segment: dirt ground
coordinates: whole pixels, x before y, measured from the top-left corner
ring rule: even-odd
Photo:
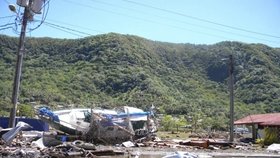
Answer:
[[[201,138],[194,138],[184,134],[169,134],[164,133],[161,137],[154,137],[154,139],[145,139],[141,141],[137,141],[133,142],[127,141],[128,146],[123,143],[121,144],[107,146],[96,144],[87,143],[82,141],[81,144],[77,144],[71,141],[69,142],[62,142],[53,137],[48,137],[46,136],[36,141],[44,141],[44,145],[49,146],[46,148],[42,148],[39,143],[35,147],[33,142],[20,135],[12,141],[11,145],[7,146],[5,142],[0,141],[0,157],[47,157],[75,157],[83,155],[85,157],[89,157],[85,155],[93,156],[96,152],[95,151],[107,152],[112,151],[115,153],[124,153],[124,155],[116,156],[103,156],[109,154],[105,154],[101,157],[103,158],[160,158],[178,152],[187,152],[195,155],[199,158],[204,158],[215,157],[220,158],[241,157],[263,158],[272,157],[276,157],[280,158],[280,153],[266,151],[267,147],[262,147],[257,144],[247,143],[243,143],[236,139],[236,142],[230,144],[223,139],[218,137],[212,138],[206,138],[205,136]],[[189,142],[195,140],[203,144],[189,144]],[[207,146],[205,146],[205,142],[207,142]],[[94,151],[91,147],[94,146]],[[220,136],[223,134],[217,134]]]
[[[161,158],[164,156],[172,154],[178,151],[183,152],[188,152],[196,155],[200,158],[208,158],[212,157],[221,158],[228,158],[232,157],[236,158],[240,157],[240,158],[244,157],[261,158],[266,158],[271,157],[280,158],[280,154],[278,153],[274,153],[266,151],[266,148],[262,148],[240,149],[232,149],[232,148],[224,150],[219,149],[215,150],[206,149],[188,148],[166,147],[132,147],[128,148],[120,147],[106,146],[106,148],[110,148],[118,150],[124,150],[128,152],[126,153],[129,153],[124,156],[110,156],[113,158],[128,157],[133,158],[139,156],[139,158]],[[99,147],[102,148],[104,147]]]

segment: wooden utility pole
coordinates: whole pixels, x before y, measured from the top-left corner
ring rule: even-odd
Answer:
[[[16,68],[15,72],[12,97],[12,102],[13,106],[10,112],[9,125],[10,129],[11,128],[15,126],[15,119],[17,110],[17,106],[19,91],[21,75],[22,70],[22,66],[23,58],[25,50],[24,43],[26,30],[28,19],[29,14],[30,16],[30,12],[31,0],[30,0],[29,4],[26,8],[25,6],[23,17],[21,30],[19,42],[17,56]]]
[[[234,129],[234,96],[233,87],[234,83],[233,78],[233,56],[231,55],[229,55],[229,83],[230,99],[230,136],[229,141],[232,142],[233,142],[234,138],[233,127]]]

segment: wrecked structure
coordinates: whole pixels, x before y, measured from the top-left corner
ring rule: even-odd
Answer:
[[[70,140],[65,139],[66,137],[70,138],[70,135],[61,135],[61,133],[53,131],[49,132],[41,131],[24,131],[27,129],[32,129],[32,127],[26,123],[20,122],[14,128],[5,130],[7,132],[2,135],[2,140],[0,140],[0,157],[93,157],[118,155],[122,157],[129,157],[133,156],[138,157],[147,154],[150,156],[156,156],[152,154],[158,153],[157,158],[161,155],[165,157],[182,156],[197,157],[201,157],[201,150],[204,154],[203,157],[248,157],[248,151],[251,157],[279,157],[279,144],[274,144],[266,149],[271,153],[263,153],[266,152],[264,148],[257,148],[254,144],[237,142],[228,142],[221,133],[212,134],[207,136],[208,132],[196,138],[170,139],[161,139],[157,137],[152,140],[139,141],[140,139],[133,141],[128,141],[113,145],[104,146],[99,143],[95,144],[97,137],[93,139],[93,143],[89,142],[89,140],[82,140],[78,137],[73,138]],[[100,115],[96,116],[96,123],[90,122],[89,131],[93,129],[97,130],[91,126],[91,123],[95,124],[99,127],[98,123],[107,115]],[[104,140],[108,139],[102,133],[105,130],[107,132],[106,126],[101,126],[105,129],[99,129],[101,135]],[[139,115],[140,113],[134,112],[135,119],[140,119]],[[114,142],[113,136],[108,138]],[[130,121],[133,128],[133,122],[140,122],[136,121]],[[111,117],[104,120],[113,120]],[[120,128],[117,126],[107,126],[111,127]],[[137,129],[133,129],[136,134]],[[119,119],[124,116],[120,115]],[[132,116],[130,120],[134,120]],[[96,133],[92,135],[98,136]],[[115,117],[114,120],[119,120]],[[150,154],[145,152],[150,151]],[[119,131],[125,131],[121,129]],[[175,151],[175,153],[169,153]],[[226,150],[229,153],[225,153]]]
[[[269,113],[265,114],[258,114],[250,115],[235,121],[234,124],[237,125],[244,125],[251,126],[252,130],[252,138],[254,142],[258,137],[260,137],[259,131],[264,129],[268,129],[266,130],[264,130],[264,141],[268,143],[266,144],[277,143],[279,143],[280,141],[280,113]],[[270,140],[267,142],[266,138],[269,137],[271,138],[272,135],[274,137],[273,140]]]
[[[98,109],[76,109],[66,110],[52,111],[49,109],[44,107],[39,109],[39,117],[46,122],[55,129],[69,135],[80,135],[84,139],[91,142],[97,142],[105,144],[114,144],[129,140],[136,139],[147,136],[152,134],[157,131],[156,125],[154,120],[154,116],[152,111],[146,112],[140,109],[132,107],[124,106],[123,108],[118,110]]]
[[[39,131],[25,131],[34,128],[28,124],[24,122],[18,122],[15,127],[7,130],[5,132],[1,137],[0,144],[0,157],[50,157],[58,158],[63,157],[90,157],[103,156],[118,155],[122,155],[126,152],[120,150],[111,149],[103,147],[99,147],[98,150],[95,145],[81,140],[76,140],[71,142],[67,142],[58,139],[57,134],[51,132]]]

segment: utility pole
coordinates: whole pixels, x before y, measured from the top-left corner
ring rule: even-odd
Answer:
[[[23,58],[25,50],[24,43],[26,30],[28,19],[30,15],[30,9],[32,1],[33,0],[29,0],[29,3],[27,7],[25,7],[23,17],[21,30],[18,48],[17,57],[15,74],[14,79],[13,89],[12,98],[12,102],[13,106],[10,112],[9,125],[10,129],[11,128],[15,126],[15,119],[17,110],[17,106],[19,91],[21,75],[22,70],[22,66]]]
[[[234,138],[233,127],[234,129],[234,99],[233,84],[234,86],[233,77],[233,56],[231,55],[229,55],[229,83],[230,99],[230,136],[229,141],[232,142],[233,142]]]

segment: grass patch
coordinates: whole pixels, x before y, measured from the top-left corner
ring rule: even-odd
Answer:
[[[158,131],[157,134],[158,137],[162,139],[185,139],[189,138],[190,133],[188,132],[173,132],[173,133],[170,131]]]

